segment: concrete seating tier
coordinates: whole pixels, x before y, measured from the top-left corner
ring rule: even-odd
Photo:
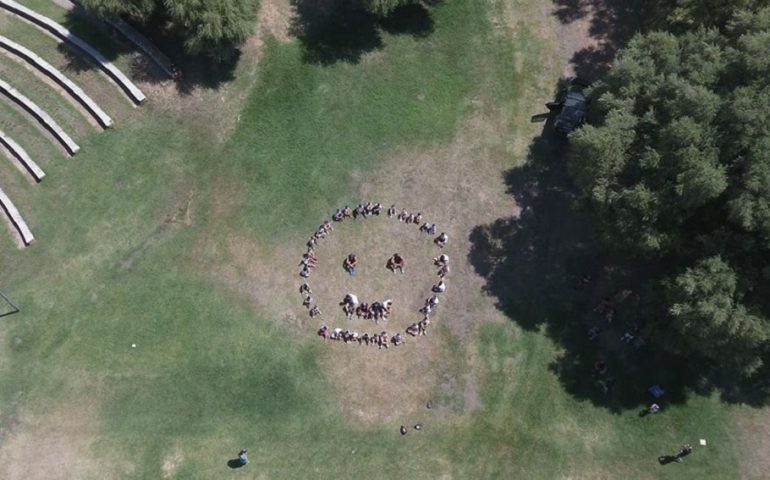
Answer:
[[[38,183],[45,177],[45,173],[42,170],[29,156],[25,150],[3,132],[0,130],[0,142],[11,154],[12,158],[17,159]]]
[[[0,78],[0,93],[3,93],[37,119],[64,147],[72,156],[78,152],[80,148],[58,124],[44,111],[28,98],[19,92]]]
[[[74,98],[89,111],[102,127],[107,128],[111,127],[113,123],[112,119],[77,85],[65,76],[58,70],[33,52],[5,37],[0,34],[0,47],[19,57],[52,79],[63,88]]]
[[[175,75],[173,64],[169,58],[148,39],[129,24],[119,17],[107,17],[103,18],[104,22],[140,49],[155,63],[161,68],[166,75],[173,79]],[[88,11],[82,4],[80,0],[75,1],[69,0],[52,0],[56,3],[69,10],[79,8]]]
[[[0,0],[1,7],[31,22],[36,26],[49,32],[58,38],[73,45],[85,53],[114,81],[121,87],[134,102],[142,103],[146,97],[123,73],[95,49],[86,42],[72,33],[67,29],[53,20],[35,12],[13,0]]]
[[[30,230],[13,203],[0,188],[0,206],[5,212],[21,237],[21,239],[25,246],[29,245],[35,240]]]
[[[158,65],[165,74],[170,78],[174,78],[175,76],[173,64],[170,59],[145,37],[125,21],[118,17],[109,17],[104,20],[112,27],[144,52],[154,63]]]

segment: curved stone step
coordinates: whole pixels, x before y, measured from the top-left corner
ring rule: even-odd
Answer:
[[[34,237],[30,230],[13,203],[0,188],[0,205],[7,215],[19,234],[24,245],[28,246],[34,241]]]
[[[3,132],[0,130],[0,143],[10,152],[12,157],[19,161],[24,167],[34,178],[38,183],[45,177],[45,173],[42,170],[29,156],[25,150]]]
[[[4,80],[0,79],[0,91],[37,119],[65,148],[72,156],[78,152],[80,148],[58,124],[44,111],[28,98],[9,85]]]
[[[118,17],[109,17],[104,20],[117,31],[140,49],[171,79],[175,78],[174,66],[170,59],[157,47],[147,38],[139,32],[128,23]]]
[[[1,35],[0,36],[0,46],[6,50],[27,62],[52,79],[63,88],[89,112],[98,122],[104,128],[110,128],[113,124],[112,119],[77,85],[69,79],[58,70],[33,52],[26,48]]]
[[[58,38],[75,46],[93,59],[102,70],[126,92],[131,99],[137,103],[142,103],[146,98],[139,88],[134,85],[123,73],[94,48],[64,27],[53,20],[37,13],[13,0],[0,0],[0,6],[11,12],[28,20],[38,27],[51,33]]]
[[[146,37],[121,18],[116,16],[110,17],[99,18],[140,49],[171,79],[175,78],[174,66],[172,61],[156,46]],[[83,5],[81,0],[53,0],[53,2],[68,10],[81,9],[86,12],[89,10]]]

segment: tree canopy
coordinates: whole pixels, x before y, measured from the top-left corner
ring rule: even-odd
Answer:
[[[588,91],[592,106],[589,124],[571,135],[570,169],[585,205],[594,213],[605,240],[614,248],[657,265],[657,275],[650,280],[650,291],[657,294],[650,316],[661,341],[685,353],[694,353],[742,368],[745,373],[754,372],[768,352],[770,333],[770,211],[770,106],[770,7],[756,11],[744,10],[735,13],[722,29],[702,27],[680,33],[654,32],[636,36],[618,58],[608,76]]]
[[[183,32],[186,51],[193,54],[204,54],[219,59],[227,58],[233,50],[241,45],[253,31],[256,18],[257,0],[81,0],[84,5],[100,15],[126,15],[142,23],[156,16],[166,19]]]

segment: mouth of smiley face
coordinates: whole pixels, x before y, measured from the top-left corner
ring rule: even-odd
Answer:
[[[377,345],[379,349],[402,346],[410,338],[418,338],[426,335],[446,289],[446,278],[449,273],[449,257],[442,251],[449,241],[445,232],[438,233],[436,225],[426,220],[421,212],[411,213],[405,209],[398,209],[393,205],[385,210],[380,203],[367,202],[353,208],[345,207],[337,209],[330,219],[325,219],[306,242],[306,250],[299,263],[300,293],[303,306],[311,318],[320,323],[317,333],[323,340],[336,341],[347,344],[354,343],[367,346]],[[418,231],[424,242],[431,242],[438,251],[432,259],[432,284],[421,289],[409,287],[411,291],[423,291],[427,295],[421,307],[410,313],[413,317],[406,329],[399,331],[390,330],[383,325],[390,319],[394,304],[398,304],[400,299],[392,295],[381,298],[365,298],[355,292],[355,282],[366,261],[354,252],[346,252],[339,261],[339,267],[351,280],[350,289],[337,303],[336,312],[321,311],[311,285],[311,277],[321,263],[316,253],[317,248],[330,241],[336,226],[365,221],[370,224],[371,220],[364,219],[377,219]],[[394,275],[404,275],[411,268],[407,256],[400,251],[394,251],[381,266]],[[346,319],[346,328],[331,326],[333,318]]]

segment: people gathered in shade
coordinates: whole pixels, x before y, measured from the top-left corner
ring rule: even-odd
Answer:
[[[304,280],[299,289],[303,299],[303,306],[307,308],[311,318],[322,317],[321,310],[315,302],[308,280],[318,263],[314,248],[334,230],[331,222],[326,220],[316,230],[306,243],[307,249],[297,266],[301,267],[299,274]],[[427,335],[431,315],[435,312],[440,302],[438,295],[446,291],[445,278],[449,272],[449,257],[445,253],[433,258],[434,265],[438,267],[438,282],[431,287],[432,295],[425,299],[424,305],[418,310],[423,319],[408,326],[405,333],[414,337]],[[349,329],[335,328],[331,329],[326,325],[321,325],[317,334],[326,340],[337,340],[346,343],[356,343],[368,346],[377,345],[379,349],[403,345],[405,338],[399,333],[390,335],[385,331],[378,333],[361,333]],[[387,320],[392,311],[393,299],[388,299],[369,303],[361,301],[355,293],[348,293],[339,304],[348,320],[358,319],[373,320],[377,325],[382,321]],[[348,206],[337,209],[332,216],[332,221],[341,222],[345,220],[379,216],[383,206],[379,203],[368,202],[352,208]],[[398,211],[394,204],[386,210],[388,218],[396,218],[399,222],[418,225],[421,233],[435,236],[437,229],[435,223],[423,222],[422,212],[410,213],[405,209]],[[392,272],[405,273],[405,258],[399,253],[395,253],[386,261],[386,268]],[[343,259],[342,266],[349,275],[356,275],[358,259],[354,253],[350,253]],[[439,248],[444,248],[448,242],[448,235],[442,231],[433,241]]]

